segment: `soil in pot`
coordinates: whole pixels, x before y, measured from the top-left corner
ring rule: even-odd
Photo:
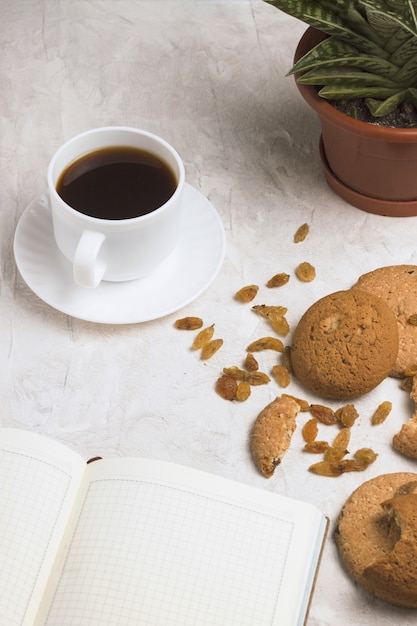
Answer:
[[[359,120],[368,123],[381,126],[397,128],[417,128],[417,110],[411,101],[406,101],[389,114],[379,118],[373,117],[365,103],[364,99],[352,99],[348,100],[332,100],[328,102],[341,112],[346,114]]]

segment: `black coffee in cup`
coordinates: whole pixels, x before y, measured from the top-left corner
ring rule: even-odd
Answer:
[[[176,176],[169,166],[157,156],[143,150],[126,146],[111,146],[87,153],[74,160],[62,173],[56,182],[56,189],[59,195],[69,206],[82,213],[93,217],[114,220],[134,218],[151,212],[162,206],[175,192],[177,185]]]

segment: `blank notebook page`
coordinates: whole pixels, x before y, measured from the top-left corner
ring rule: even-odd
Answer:
[[[71,476],[54,465],[30,455],[6,450],[0,450],[1,481],[0,487],[0,626],[18,626],[22,623],[48,548],[50,538],[62,508],[66,493],[71,481]]]
[[[89,486],[74,533],[71,538],[69,552],[45,623],[49,626],[198,626],[270,626],[274,623],[276,604],[293,524],[267,513],[259,513],[213,496],[201,495],[190,490],[169,485],[120,478],[93,481]]]

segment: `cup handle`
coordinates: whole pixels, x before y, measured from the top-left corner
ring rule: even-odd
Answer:
[[[76,249],[73,264],[73,275],[75,283],[82,287],[95,288],[100,284],[106,270],[106,264],[98,259],[99,253],[103,243],[106,238],[104,234],[99,232],[86,230],[82,234]]]

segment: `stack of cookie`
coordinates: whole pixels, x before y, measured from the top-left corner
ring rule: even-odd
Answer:
[[[389,375],[400,378],[417,374],[417,265],[400,265],[380,268],[363,275],[350,290],[333,293],[323,298],[311,306],[302,317],[294,333],[291,351],[292,366],[295,375],[305,387],[324,397],[339,399],[355,398],[370,391]],[[393,447],[411,458],[417,458],[417,411],[393,439]],[[410,397],[417,402],[417,379],[414,379]]]
[[[362,276],[350,290],[333,293],[319,300],[307,310],[294,331],[291,348],[292,369],[301,384],[323,397],[342,400],[358,397],[372,390],[388,376],[413,379],[410,396],[417,406],[417,266],[401,265],[381,268]],[[404,607],[417,608],[417,474],[401,472],[379,476],[361,485],[347,500],[340,515],[335,536],[340,556],[348,571],[362,587],[382,600]],[[299,407],[294,399],[283,396],[275,400],[260,413],[253,428],[251,442],[252,454],[257,466],[266,477],[270,477],[288,449],[295,427]],[[393,446],[403,454],[417,459],[417,409],[412,417],[393,438]]]
[[[387,376],[412,379],[410,396],[417,406],[417,266],[401,265],[380,268],[362,276],[350,290],[331,294],[315,303],[304,315],[295,330],[292,345],[292,364],[295,375],[305,387],[325,397],[343,399],[359,396],[373,389]],[[417,474],[400,472],[378,476],[364,483],[348,498],[339,517],[335,538],[342,561],[353,578],[365,589],[380,599],[402,607],[417,608]],[[417,409],[411,418],[393,438],[393,447],[400,452],[417,460]]]

